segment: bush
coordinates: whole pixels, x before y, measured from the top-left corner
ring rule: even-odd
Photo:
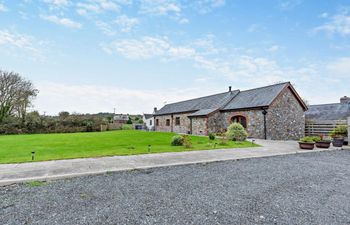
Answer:
[[[123,124],[121,128],[123,130],[133,130],[133,128],[134,130],[133,125],[129,124]]]
[[[215,140],[215,134],[213,133],[209,133],[208,138],[209,136],[209,140]]]
[[[319,142],[323,139],[319,136],[312,136],[313,141],[315,142]]]
[[[219,144],[219,145],[224,146],[226,146],[228,143],[228,139],[226,134],[221,134],[221,138]]]
[[[232,123],[227,129],[226,135],[229,140],[238,141],[242,141],[246,140],[246,139],[248,135],[243,126],[239,123]]]
[[[171,145],[174,146],[183,146],[184,142],[184,137],[180,135],[176,135],[172,137]]]
[[[346,137],[348,135],[347,126],[345,125],[339,125],[331,131],[330,135],[333,137],[342,136],[342,137]]]
[[[186,135],[182,135],[183,139],[183,146],[186,148],[192,148],[192,141],[190,137],[191,136]]]
[[[310,143],[314,143],[315,142],[314,139],[315,139],[314,136],[307,136],[305,137],[300,139],[300,142]]]

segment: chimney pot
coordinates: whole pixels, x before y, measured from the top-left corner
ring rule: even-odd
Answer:
[[[154,113],[158,112],[157,111],[157,107],[154,107]]]
[[[232,92],[232,88],[233,87],[229,86],[229,92]]]

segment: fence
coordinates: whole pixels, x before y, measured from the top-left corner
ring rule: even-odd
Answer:
[[[348,125],[348,124],[347,120],[325,120],[321,121],[306,121],[305,126],[305,134],[306,136],[315,135],[329,135],[330,132],[338,125]]]

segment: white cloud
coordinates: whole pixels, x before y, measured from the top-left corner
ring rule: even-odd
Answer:
[[[119,15],[115,21],[116,24],[120,27],[122,32],[130,32],[135,26],[139,24],[139,20],[136,18],[131,18],[125,15],[121,15],[120,17]]]
[[[7,51],[2,51],[13,55],[18,56],[23,53],[24,54],[29,54],[30,58],[35,59],[42,60],[45,58],[44,57],[41,50],[40,49],[40,45],[44,44],[43,43],[42,41],[37,40],[33,37],[29,35],[16,33],[6,30],[0,30],[0,48],[5,48],[6,50]]]
[[[349,78],[350,76],[350,57],[341,57],[343,58],[339,58],[331,62],[327,65],[327,69],[329,70],[329,74],[335,75],[334,74],[338,75],[339,78]]]
[[[128,39],[120,40],[113,42],[107,46],[105,46],[105,50],[109,48],[109,52],[116,52],[122,55],[127,58],[132,59],[147,59],[158,56],[164,56],[167,51],[169,50],[170,46],[166,38],[143,37],[139,40],[135,39]]]
[[[280,50],[281,48],[281,46],[277,45],[273,45],[267,49],[267,51],[272,52],[276,52]]]
[[[45,3],[48,3],[58,7],[67,6],[69,4],[69,0],[44,0]]]
[[[278,6],[280,10],[286,11],[287,10],[291,10],[298,6],[298,5],[302,4],[303,0],[283,0],[281,1],[280,1]]]
[[[102,21],[96,21],[95,24],[98,29],[99,29],[105,34],[109,36],[113,36],[117,34],[117,33],[109,24]]]
[[[5,5],[4,4],[0,3],[0,12],[5,12],[9,10],[5,7]]]
[[[330,17],[329,21],[322,25],[315,28],[314,27],[314,32],[319,32],[323,31],[329,34],[336,34],[336,33],[340,34],[344,36],[346,35],[350,35],[350,15],[347,13],[349,12],[345,10],[340,13],[331,17]]]
[[[130,0],[88,0],[86,1],[77,3],[77,10],[78,14],[83,15],[85,15],[89,13],[100,13],[108,11],[116,12],[120,10],[121,5],[129,5],[133,2]]]
[[[195,9],[198,10],[199,13],[204,14],[211,12],[212,10],[216,8],[223,7],[225,4],[225,0],[198,0],[193,2],[194,6]]]
[[[40,15],[41,18],[45,20],[49,21],[53,23],[67,27],[76,29],[80,29],[82,26],[82,24],[74,21],[68,18],[60,18],[54,15],[47,16],[45,15]]]
[[[171,0],[141,0],[141,2],[140,11],[145,14],[158,15],[165,15],[174,14],[179,15],[181,12],[182,11],[181,6],[178,2]]]
[[[147,112],[145,113],[152,112],[153,107],[162,107],[165,101],[174,102],[204,95],[211,94],[217,90],[212,89],[210,90],[201,88],[203,85],[186,89],[162,89],[148,90],[132,89],[115,86],[81,85],[46,82],[36,84],[40,92],[34,103],[35,109],[50,114],[56,114],[61,111],[84,113],[113,112],[113,108],[116,108],[118,113],[131,113],[133,114]],[[55,102],[51,100],[55,98]]]

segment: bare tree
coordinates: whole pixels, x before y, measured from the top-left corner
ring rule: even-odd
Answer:
[[[24,124],[28,107],[31,105],[31,101],[38,95],[38,91],[34,86],[31,81],[26,80],[19,75],[18,73],[2,71],[0,69],[0,123],[8,116],[13,115],[19,117]]]

